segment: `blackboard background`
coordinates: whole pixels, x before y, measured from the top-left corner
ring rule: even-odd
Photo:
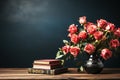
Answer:
[[[55,58],[56,53],[59,47],[63,46],[62,40],[64,39],[68,39],[67,36],[68,32],[67,31],[69,25],[73,23],[78,24],[78,18],[81,16],[86,16],[89,21],[96,22],[96,20],[102,18],[113,23],[118,27],[120,26],[120,15],[119,2],[116,0],[110,1],[112,0],[0,0],[0,67],[31,67],[33,60],[37,59],[50,58]],[[114,57],[105,62],[105,67],[120,67],[120,55],[116,56],[118,57]]]

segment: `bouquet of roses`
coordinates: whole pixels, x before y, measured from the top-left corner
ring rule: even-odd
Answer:
[[[69,39],[70,38],[69,42],[68,40],[63,40],[64,45],[60,48],[59,49],[56,56],[56,59],[59,59],[66,60],[71,57],[77,58],[80,54],[84,54],[85,51],[88,55],[90,55],[94,54],[101,57],[105,60],[109,59],[113,54],[114,56],[115,51],[117,51],[120,45],[120,28],[116,27],[115,26],[114,24],[103,19],[100,19],[96,21],[96,24],[91,22],[88,22],[86,18],[86,16],[83,16],[79,18],[79,21],[80,25],[71,24],[68,29],[69,34],[68,35]]]

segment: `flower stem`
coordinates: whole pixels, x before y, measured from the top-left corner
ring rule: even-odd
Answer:
[[[103,43],[106,39],[106,37],[108,33],[108,31],[106,31],[106,32],[102,39],[98,41],[99,40],[94,41],[96,42],[96,46],[95,44],[96,48],[95,52],[97,52],[98,48],[99,49],[102,44],[105,44]],[[101,44],[101,45],[100,45],[100,44]]]

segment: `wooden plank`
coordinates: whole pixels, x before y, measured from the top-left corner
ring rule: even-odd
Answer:
[[[0,68],[0,78],[1,80],[4,79],[30,79],[28,80],[33,79],[120,79],[120,68],[106,68],[99,74],[88,74],[85,72],[77,72],[77,69],[75,68],[69,68],[69,72],[57,75],[53,75],[41,74],[29,74],[27,71],[28,68]]]

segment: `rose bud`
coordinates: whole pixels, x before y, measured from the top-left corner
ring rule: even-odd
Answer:
[[[68,45],[66,45],[62,47],[62,50],[64,54],[67,54],[69,52],[70,48],[70,46]]]
[[[81,24],[85,24],[87,22],[86,17],[87,16],[82,16],[84,17],[79,17],[79,23]]]
[[[113,48],[119,47],[120,44],[118,39],[114,39],[113,41],[113,38],[110,42],[110,46]]]
[[[87,34],[86,31],[81,31],[78,35],[79,38],[83,40],[87,38]]]
[[[114,35],[120,38],[120,28],[119,28],[114,31]]]
[[[95,34],[93,33],[97,31],[97,26],[93,24],[89,24],[91,25],[87,25],[87,32],[90,34]]]
[[[97,31],[93,34],[95,39],[98,40],[102,39],[103,35],[103,32],[99,31]]]
[[[68,31],[72,34],[76,33],[78,29],[77,30],[77,25],[73,24],[71,26],[70,24]]]
[[[115,28],[115,25],[111,23],[108,23],[105,29],[109,31],[113,32]]]
[[[70,51],[71,54],[75,57],[77,57],[78,53],[79,55],[80,49],[80,48],[76,46],[75,47],[71,46]]]
[[[105,28],[107,25],[107,21],[103,19],[99,19],[101,20],[97,20],[97,26],[103,29],[105,29]]]
[[[106,48],[102,50],[101,53],[102,58],[106,60],[110,58],[111,56],[112,58],[112,51],[110,51],[110,50]]]
[[[91,44],[87,44],[84,49],[84,52],[85,50],[88,54],[92,54],[95,50],[95,46]]]
[[[72,34],[71,37],[71,42],[74,42],[72,43],[77,44],[79,42],[79,38],[78,35],[74,34]]]

